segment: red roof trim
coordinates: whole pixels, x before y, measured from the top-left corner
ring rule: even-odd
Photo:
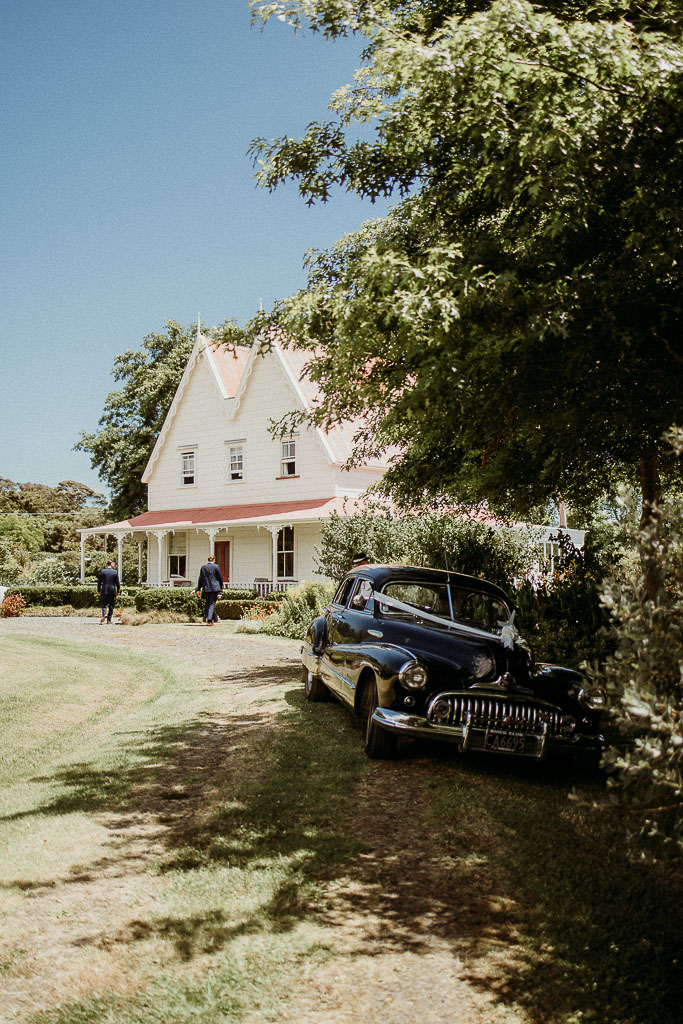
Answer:
[[[212,523],[220,523],[248,519],[256,519],[275,516],[286,516],[291,513],[320,511],[331,502],[336,500],[332,497],[302,500],[291,502],[274,502],[213,507],[149,511],[132,518],[128,521],[132,527],[143,527],[163,524],[186,523],[190,525]]]

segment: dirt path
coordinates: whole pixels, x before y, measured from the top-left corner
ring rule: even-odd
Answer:
[[[361,840],[364,852],[326,886],[317,914],[325,930],[328,958],[303,962],[289,1002],[274,1020],[281,1024],[521,1024],[528,1019],[496,1000],[496,961],[516,957],[517,939],[514,901],[497,891],[484,863],[473,864],[457,856],[457,844],[435,845],[424,803],[424,786],[436,764],[420,757],[393,764],[373,763],[344,828]],[[298,677],[298,645],[288,640],[238,635],[225,623],[211,630],[198,625],[102,626],[94,618],[36,619],[0,620],[0,644],[3,633],[36,635],[100,642],[182,660],[205,685],[205,724],[193,741],[156,772],[145,793],[144,809],[135,814],[99,816],[99,822],[109,833],[111,854],[81,873],[9,898],[27,904],[25,943],[31,952],[33,972],[13,995],[14,1013],[0,1007],[0,1020],[21,1021],[30,1013],[66,1001],[106,993],[112,985],[119,993],[126,992],[128,967],[120,960],[118,977],[98,978],[96,958],[91,973],[83,970],[80,950],[84,942],[101,949],[121,938],[122,918],[142,920],[162,881],[145,870],[168,849],[168,835],[176,834],[178,846],[191,818],[195,825],[198,806],[207,811],[227,765],[247,771],[250,757],[247,717],[242,712],[238,730],[231,730],[229,706],[238,698],[246,704],[270,682]],[[257,702],[251,715],[255,729],[265,716],[278,714],[281,704]],[[246,1021],[260,1024],[265,1016],[255,1011]]]

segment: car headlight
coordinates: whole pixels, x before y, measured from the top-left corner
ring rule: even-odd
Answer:
[[[399,681],[402,686],[406,688],[415,690],[424,688],[427,684],[428,677],[426,668],[417,662],[407,662],[401,669],[399,673]]]
[[[473,656],[470,664],[471,670],[471,677],[476,680],[482,680],[489,676],[494,672],[495,664],[490,655],[483,653],[478,653]]]
[[[605,709],[607,705],[607,701],[606,692],[603,687],[596,685],[588,685],[581,688],[578,693],[577,698],[580,704],[587,709],[594,711],[600,711]]]

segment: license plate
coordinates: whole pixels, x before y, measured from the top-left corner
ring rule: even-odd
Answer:
[[[524,753],[525,745],[525,735],[522,733],[514,733],[492,730],[488,729],[485,736],[484,748],[488,750],[510,753]]]

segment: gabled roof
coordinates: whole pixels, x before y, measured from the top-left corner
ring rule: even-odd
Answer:
[[[233,349],[215,345],[199,333],[160,433],[143,474],[142,481],[147,482],[160,453],[194,368],[202,354],[216,382],[218,393],[223,400],[234,400],[225,415],[233,417],[238,411],[256,359],[261,357],[258,341],[252,347],[238,346]],[[281,366],[302,409],[309,412],[316,408],[323,399],[320,390],[311,380],[306,371],[307,354],[281,345],[277,339],[271,339],[271,350]],[[333,426],[328,430],[315,427],[320,444],[333,465],[342,466],[347,463],[353,454],[354,438],[363,428],[363,421],[357,420]],[[381,471],[388,469],[388,460],[380,460],[357,467],[362,470]]]
[[[237,392],[250,356],[251,348],[246,346],[238,346],[232,349],[221,346],[215,346],[205,339],[206,343],[204,351],[207,363],[215,375],[223,398],[234,398]]]

